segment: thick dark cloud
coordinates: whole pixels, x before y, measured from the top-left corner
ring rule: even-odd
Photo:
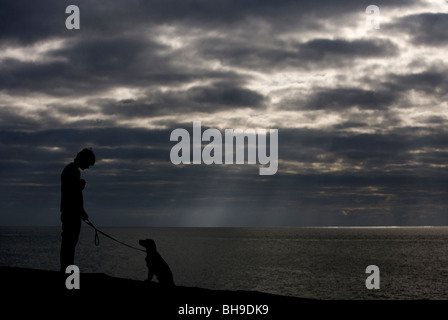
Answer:
[[[438,96],[445,96],[448,92],[448,77],[446,68],[443,66],[437,70],[434,66],[422,72],[407,74],[391,74],[386,81],[386,85],[390,87],[392,90],[399,91],[405,91],[414,90],[424,92],[422,93]]]
[[[65,0],[54,0],[41,3],[23,0],[2,2],[0,9],[0,42],[8,41],[28,44],[45,39],[57,37],[73,37],[80,35],[65,29],[65,19],[69,16],[65,12],[65,8],[70,5],[77,5],[80,9],[82,18],[80,32],[81,36],[98,35],[106,36],[124,34],[141,31],[144,27],[162,24],[182,25],[186,27],[197,27],[209,29],[232,30],[245,24],[248,18],[265,21],[277,31],[296,29],[323,27],[334,29],[334,25],[324,27],[323,22],[340,18],[343,23],[345,16],[364,11],[371,3],[367,1],[352,0],[334,1],[329,0],[311,1],[282,0],[278,1],[252,0],[238,2],[223,0],[216,0],[212,2],[205,0],[154,0],[150,1],[130,0],[118,0],[105,4],[84,0],[71,1]],[[404,7],[409,8],[421,2],[414,0],[405,2],[397,0],[375,1],[375,4],[384,10],[391,8]]]
[[[447,146],[447,132],[442,129],[435,129],[431,130],[409,127],[399,129],[383,134],[363,134],[318,130],[299,130],[285,129],[281,130],[282,144],[279,148],[279,153],[284,161],[298,161],[309,164],[313,163],[332,164],[341,161],[345,163],[347,169],[339,169],[340,173],[346,174],[350,173],[351,168],[358,167],[360,176],[374,172],[380,172],[383,168],[396,166],[394,173],[406,174],[412,169],[416,169],[415,174],[422,172],[436,176],[440,172],[440,168],[432,167],[428,164],[440,164],[444,162],[445,150]],[[306,173],[314,172],[312,166],[303,166]],[[426,156],[428,161],[422,161]]]
[[[45,39],[53,38],[53,37],[64,34],[69,37],[70,35],[65,28],[65,8],[70,4],[64,4],[65,1],[46,1],[41,3],[30,1],[4,1],[0,6],[0,28],[2,32],[0,36],[0,43],[28,44]]]
[[[448,42],[448,35],[446,31],[448,27],[448,14],[444,13],[423,13],[419,14],[409,15],[402,18],[398,21],[392,23],[386,27],[393,28],[410,35],[413,43],[419,45],[423,45],[441,47],[446,46]]]
[[[265,106],[264,102],[265,98],[260,94],[254,91],[237,86],[236,84],[224,82],[213,83],[209,86],[197,86],[184,91],[154,92],[139,100],[105,101],[98,101],[102,106],[102,112],[109,115],[111,114],[126,118],[147,117],[177,113],[200,112],[218,112],[224,110],[230,110],[240,108],[248,108],[259,109]]]
[[[398,52],[397,46],[388,40],[354,40],[352,41],[340,39],[315,39],[307,42],[290,44],[284,43],[272,43],[276,46],[253,43],[247,43],[247,41],[242,41],[234,42],[233,40],[217,39],[208,39],[200,41],[197,46],[206,59],[216,59],[226,65],[230,65],[257,70],[302,69],[342,67],[344,65],[348,65],[353,64],[354,59],[364,59],[395,56]]]
[[[0,106],[0,127],[4,130],[31,130],[35,129],[37,124],[35,120],[27,118],[17,112],[17,109],[12,106]]]
[[[187,71],[175,69],[171,64],[169,58],[159,53],[164,47],[149,41],[145,41],[134,38],[95,39],[74,41],[64,48],[51,51],[49,57],[57,60],[46,63],[26,62],[11,59],[2,61],[3,76],[0,82],[0,89],[7,90],[17,93],[25,91],[38,91],[61,96],[73,94],[77,95],[97,92],[118,86],[148,86],[156,84],[176,84],[190,80],[195,76]]]
[[[51,50],[47,55],[51,60],[47,62],[28,62],[10,58],[0,61],[2,69],[2,76],[0,80],[0,90],[14,94],[24,94],[30,92],[36,92],[59,96],[93,94],[119,87],[149,88],[162,85],[167,86],[176,86],[193,81],[204,80],[221,80],[223,84],[216,85],[208,90],[221,90],[220,94],[226,99],[228,104],[239,103],[251,103],[258,104],[260,98],[258,94],[230,87],[224,88],[226,81],[239,82],[248,77],[231,71],[216,71],[198,67],[193,70],[187,67],[179,67],[177,55],[165,53],[166,47],[153,41],[136,37],[93,38],[89,36],[70,41],[64,48]],[[209,95],[216,92],[208,91]]]
[[[361,110],[381,110],[388,113],[391,106],[405,108],[414,103],[405,94],[411,91],[418,91],[431,96],[438,97],[442,97],[447,94],[448,82],[447,74],[444,68],[437,70],[434,67],[422,72],[406,74],[388,74],[373,83],[369,78],[366,83],[374,84],[378,87],[370,90],[362,89],[357,87],[347,88],[342,87],[334,88],[316,88],[310,96],[297,95],[298,97],[287,98],[278,104],[280,108],[288,110],[319,110],[342,111],[352,107],[356,107]]]
[[[308,98],[301,101],[289,101],[281,105],[282,108],[295,110],[341,110],[353,107],[356,107],[360,109],[372,109],[377,110],[386,109],[398,99],[397,95],[391,92],[385,92],[369,90],[364,90],[356,88],[339,88],[337,89],[327,89],[317,90]]]
[[[367,58],[372,57],[386,57],[395,55],[397,52],[397,47],[391,41],[387,40],[371,39],[373,40],[358,40],[350,41],[338,39],[334,40],[326,39],[314,39],[298,46],[299,50],[299,55],[303,60],[318,61],[323,61],[331,57],[332,60],[339,57],[349,57],[347,58],[363,57]]]
[[[234,106],[253,107],[257,108],[262,104],[263,98],[261,94],[251,90],[236,87],[228,83],[217,83],[210,87],[196,87],[188,90],[187,94],[191,96],[192,100],[198,103],[205,104]]]

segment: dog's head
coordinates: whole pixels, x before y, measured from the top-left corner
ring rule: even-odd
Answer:
[[[147,239],[143,240],[139,240],[139,244],[145,248],[149,252],[153,252],[157,250],[156,245],[154,240],[150,239]]]

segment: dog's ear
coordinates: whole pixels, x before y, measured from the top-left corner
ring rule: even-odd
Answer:
[[[157,250],[155,242],[153,239],[147,239],[146,244],[146,245],[148,249],[148,250],[155,251]]]

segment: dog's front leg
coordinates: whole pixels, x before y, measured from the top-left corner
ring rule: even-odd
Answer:
[[[148,268],[148,279],[146,280],[151,281],[152,281],[153,277],[154,277],[154,273],[152,269],[153,268]]]

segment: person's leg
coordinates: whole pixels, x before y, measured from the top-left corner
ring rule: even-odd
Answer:
[[[60,256],[60,261],[61,269],[60,271],[65,273],[67,266],[75,264],[74,263],[75,250],[78,240],[81,226],[81,222],[80,218],[74,219],[72,218],[62,217],[62,232],[61,236],[62,236]]]

